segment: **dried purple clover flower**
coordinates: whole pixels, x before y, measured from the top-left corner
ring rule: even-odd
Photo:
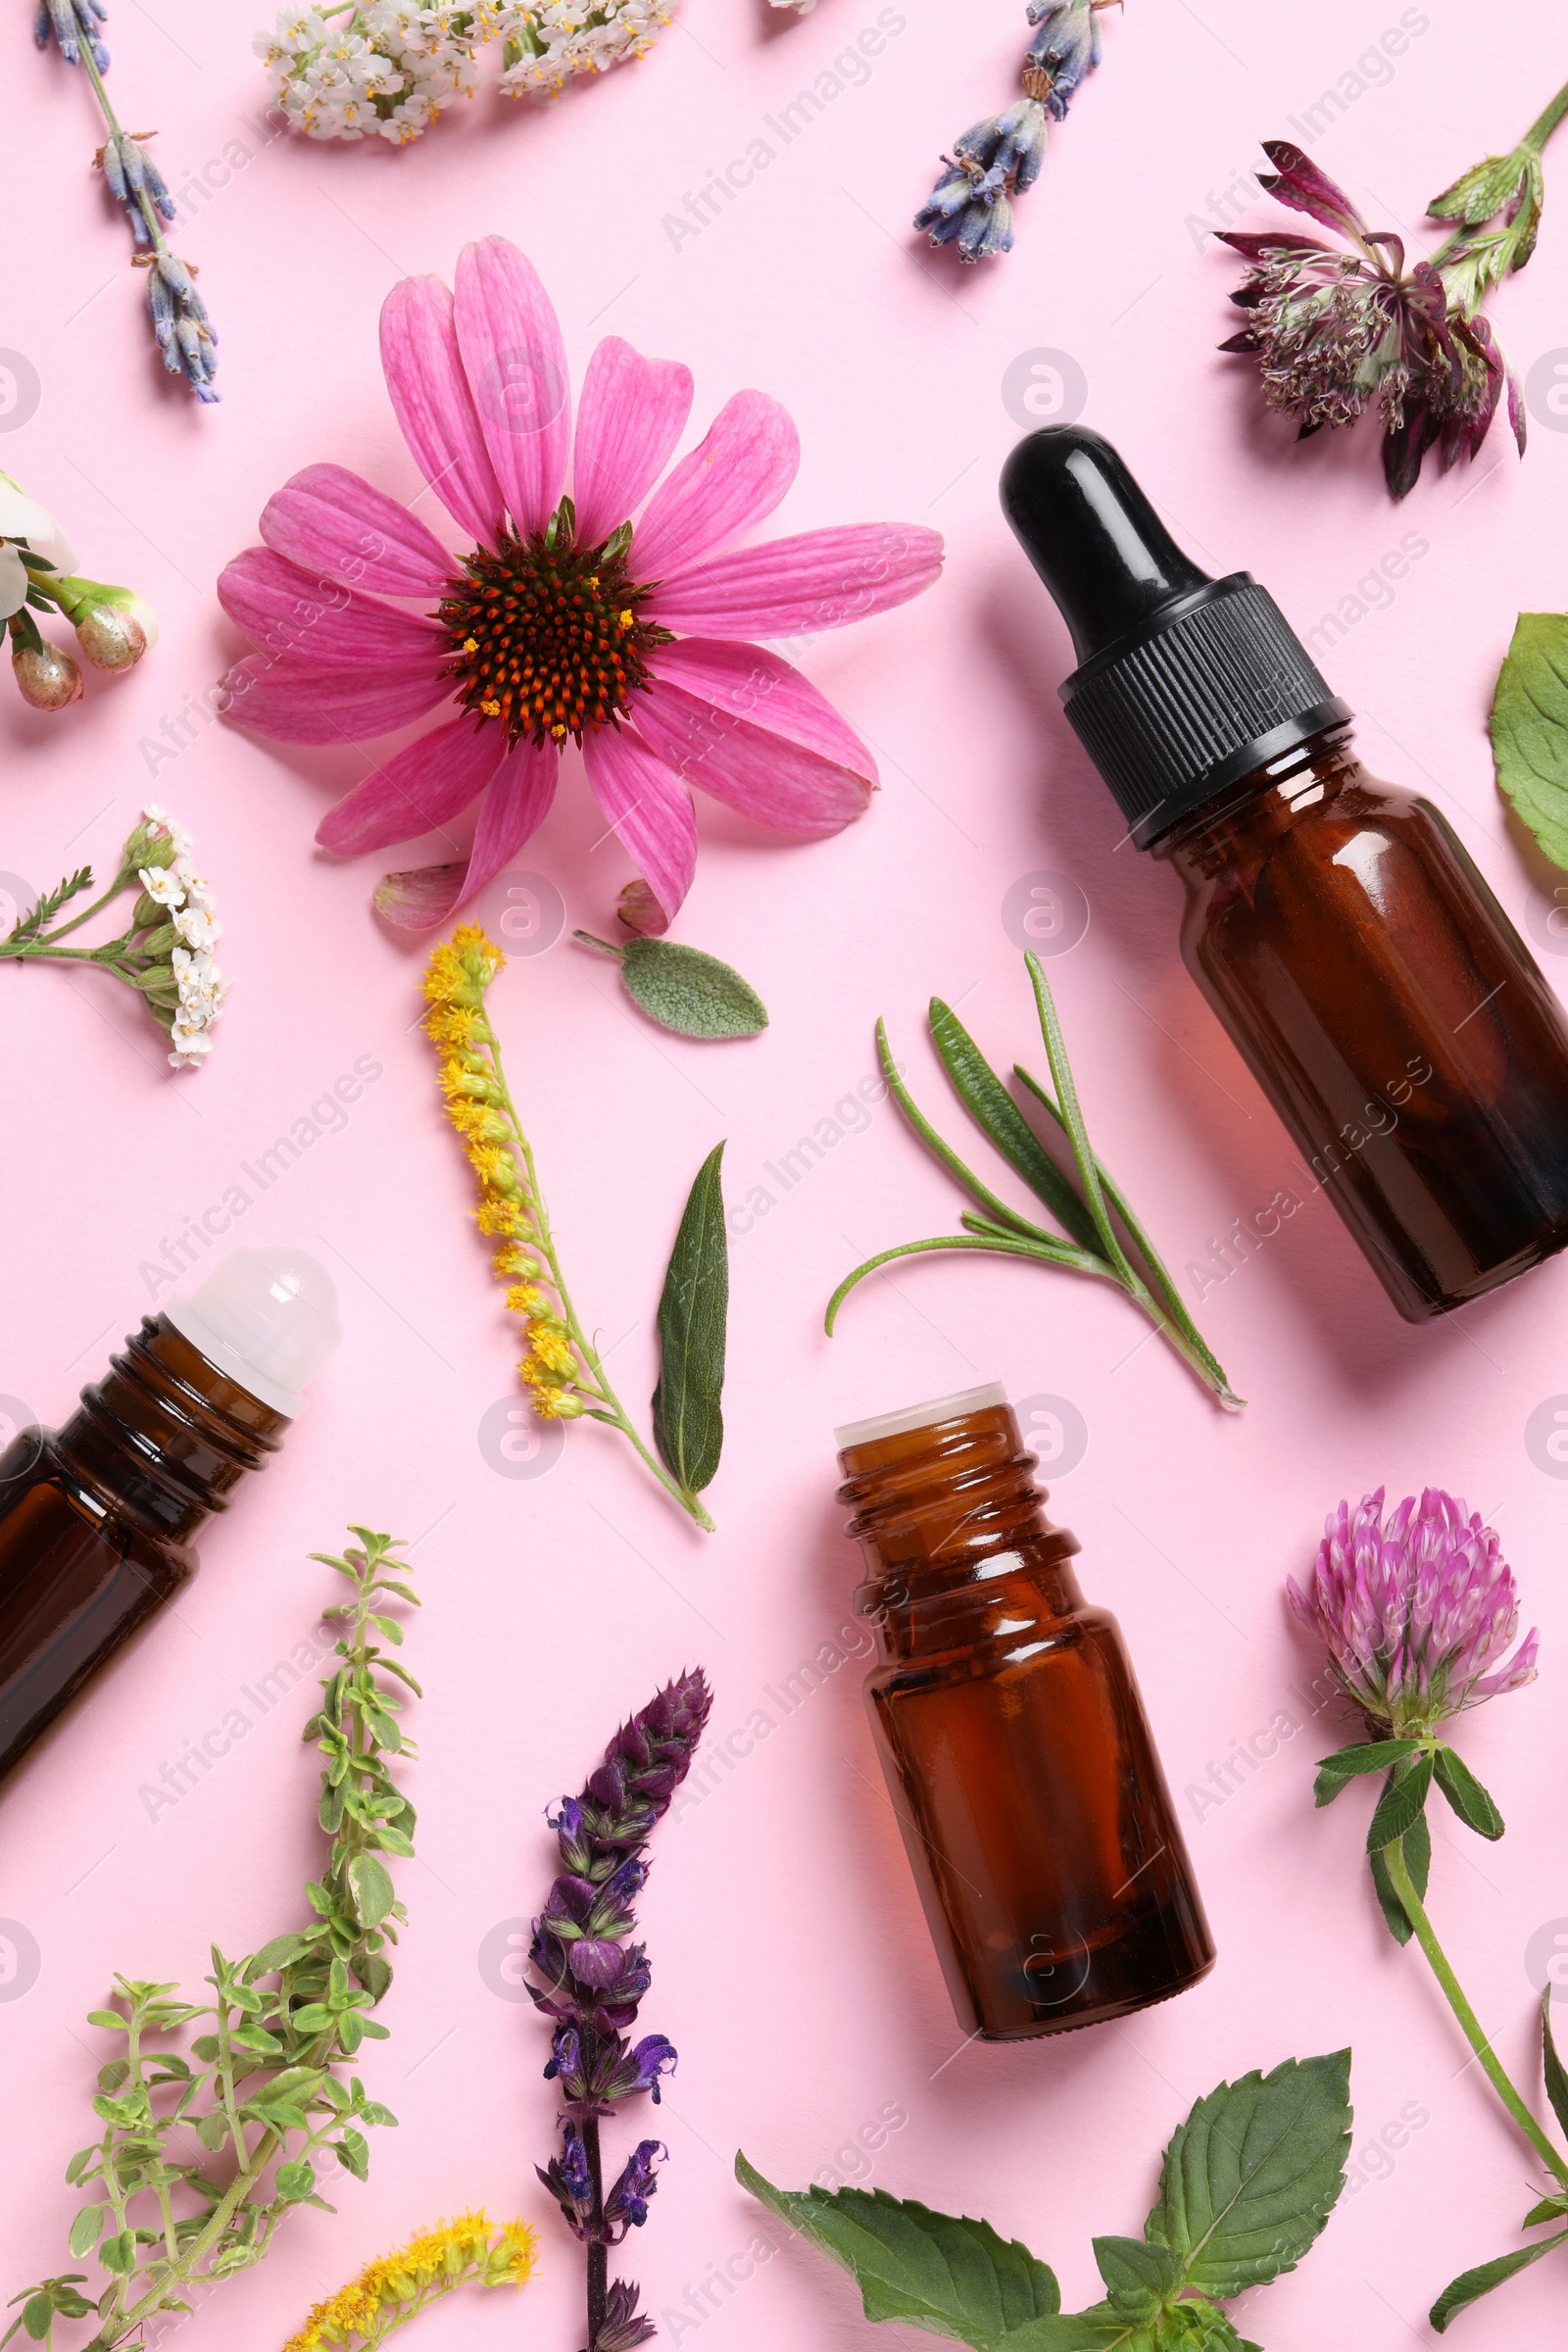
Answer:
[[[1424,1808],[1434,1782],[1463,1824],[1493,1841],[1504,1835],[1500,1810],[1453,1748],[1436,1735],[1441,1724],[1536,1679],[1537,1632],[1518,1642],[1518,1594],[1494,1532],[1443,1489],[1406,1497],[1384,1523],[1382,1488],[1351,1511],[1346,1500],[1329,1516],[1308,1592],[1287,1580],[1295,1613],[1327,1642],[1334,1676],[1366,1719],[1372,1738],[1320,1760],[1315,1800],[1325,1806],[1364,1775],[1387,1776],[1366,1836],[1374,1884],[1389,1930],[1402,1945],[1415,1937],[1496,2097],[1546,2172],[1547,2191],[1523,2218],[1525,2231],[1549,2225],[1552,2233],[1459,2275],[1437,2297],[1428,2317],[1439,2333],[1465,2308],[1568,2240],[1568,2154],[1555,2144],[1507,2072],[1461,1985],[1425,1908],[1433,1851]],[[1542,1999],[1542,2046],[1546,2092],[1557,2123],[1568,2133],[1568,2077],[1553,2042],[1549,1984]]]
[[[1120,0],[1029,0],[1027,18],[1038,28],[1024,58],[1021,77],[1024,96],[999,114],[975,123],[959,137],[930,197],[915,218],[914,226],[928,232],[933,248],[956,242],[960,260],[972,264],[1010,250],[1013,240],[1011,198],[1034,185],[1044,159],[1050,120],[1064,121],[1070,97],[1101,56],[1098,11]]]
[[[530,1992],[537,2006],[554,2021],[551,2057],[544,2070],[564,2095],[562,2151],[537,2172],[587,2253],[588,2352],[629,2352],[654,2333],[654,2323],[639,2311],[636,2283],[608,2280],[608,2250],[644,2223],[666,2149],[662,2141],[642,2139],[606,2193],[598,2125],[624,2102],[648,2092],[658,2103],[660,2078],[676,2067],[676,2051],[662,2034],[627,2039],[651,1977],[645,1947],[634,1940],[634,1902],[649,1873],[642,1849],[689,1770],[710,1709],[711,1693],[700,1668],[672,1683],[618,1732],[578,1798],[563,1798],[551,1820],[564,1865],[533,1927]]]
[[[1544,193],[1542,150],[1568,107],[1567,86],[1508,155],[1484,161],[1430,202],[1428,217],[1457,223],[1439,251],[1407,268],[1405,242],[1394,232],[1370,230],[1349,197],[1298,147],[1284,140],[1263,142],[1276,172],[1260,175],[1260,184],[1282,202],[1346,238],[1346,248],[1284,232],[1219,232],[1250,265],[1232,300],[1250,315],[1249,325],[1219,348],[1256,358],[1266,403],[1298,419],[1301,437],[1377,413],[1384,429],[1383,463],[1390,493],[1400,499],[1414,486],[1426,455],[1436,447],[1443,469],[1479,453],[1506,386],[1509,420],[1522,454],[1526,431],[1519,387],[1478,307],[1493,286],[1528,262],[1536,241]]]
[[[1381,1737],[1427,1739],[1443,1721],[1534,1680],[1539,1637],[1533,1628],[1509,1661],[1504,1656],[1518,1634],[1519,1610],[1515,1583],[1494,1532],[1446,1491],[1434,1489],[1404,1498],[1383,1524],[1383,1488],[1351,1509],[1344,1499],[1328,1520],[1308,1592],[1288,1580],[1288,1594],[1298,1617],[1326,1641],[1336,1680]]]

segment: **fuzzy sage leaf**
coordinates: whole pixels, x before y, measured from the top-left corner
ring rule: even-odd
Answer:
[[[719,1040],[756,1036],[768,1025],[768,1015],[759,996],[736,970],[705,951],[658,937],[637,937],[617,946],[579,929],[573,938],[617,959],[624,985],[641,1009],[664,1029],[693,1039]]]
[[[658,1315],[661,1372],[653,1399],[654,1432],[661,1458],[686,1494],[696,1495],[710,1484],[719,1464],[723,1434],[721,1402],[725,1363],[729,1281],[727,1240],[721,1186],[722,1143],[703,1162],[688,1198],[667,1270]]]
[[[856,2278],[867,2319],[909,2323],[979,2352],[1250,2352],[1218,2306],[1294,2267],[1320,2233],[1343,2186],[1349,2142],[1348,2051],[1252,2073],[1198,2101],[1164,2152],[1159,2200],[1146,2222],[1144,2237],[1101,2236],[1093,2241],[1107,2299],[1078,2314],[1062,2315],[1054,2274],[1018,2241],[1004,2241],[985,2221],[943,2214],[882,2191],[777,2188],[738,2153],[736,2176],[752,2195]]]

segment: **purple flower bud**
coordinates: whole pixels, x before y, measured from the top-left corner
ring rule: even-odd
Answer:
[[[632,2227],[643,2227],[648,2217],[648,2201],[657,2188],[656,2165],[668,2157],[667,2146],[656,2140],[644,2139],[627,2162],[606,2200],[605,2219],[607,2229],[616,2232],[607,2242],[618,2244]]]
[[[632,2352],[656,2333],[656,2327],[651,2318],[636,2311],[640,2288],[633,2281],[615,2280],[609,2287],[605,2317],[595,2333],[589,2352]]]
[[[536,2168],[536,2175],[555,2197],[569,2228],[580,2240],[589,2237],[593,2214],[593,2183],[586,2148],[574,2125],[567,2120],[563,2127],[563,2154],[552,2159],[547,2168]]]
[[[1508,1660],[1519,1620],[1516,1587],[1494,1533],[1443,1489],[1405,1497],[1384,1524],[1381,1488],[1352,1510],[1345,1500],[1329,1517],[1308,1592],[1288,1580],[1290,1602],[1300,1620],[1327,1642],[1335,1678],[1378,1732],[1396,1737],[1425,1737],[1446,1719],[1535,1679],[1538,1636],[1532,1629]]]

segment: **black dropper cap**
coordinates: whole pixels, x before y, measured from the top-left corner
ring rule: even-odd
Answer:
[[[1059,689],[1068,718],[1120,807],[1136,844],[1148,849],[1182,816],[1240,778],[1321,731],[1351,720],[1266,591],[1245,570],[1213,580],[1178,549],[1113,446],[1078,425],[1043,427],[1015,446],[1002,472],[1002,501],[1010,524],[1068,622],[1079,665]]]

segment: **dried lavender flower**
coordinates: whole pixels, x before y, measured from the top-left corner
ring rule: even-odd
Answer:
[[[928,232],[933,248],[956,242],[960,260],[971,264],[1009,251],[1013,242],[1012,198],[1034,184],[1043,163],[1050,120],[1064,121],[1070,97],[1102,55],[1098,12],[1114,0],[1030,0],[1026,18],[1037,29],[1024,57],[1021,75],[1024,96],[998,114],[970,126],[943,159],[945,171],[913,223]]]
[[[599,2125],[627,2100],[649,2092],[658,2103],[660,2079],[676,2065],[676,2052],[665,2036],[652,2034],[633,2043],[626,2037],[651,1978],[645,1948],[634,1940],[634,1902],[648,1877],[643,1848],[690,1768],[712,1702],[705,1674],[699,1668],[671,1683],[613,1736],[604,1759],[576,1799],[564,1797],[550,1822],[557,1835],[563,1866],[533,1926],[531,1996],[554,2024],[551,2056],[544,2071],[564,2094],[561,2151],[538,2174],[587,2256],[588,2352],[628,2352],[654,2332],[631,2281],[608,2281],[608,2251],[645,2222],[666,2147],[653,2138],[640,2141],[608,2191],[604,2189]]]
[[[1486,159],[1430,202],[1429,217],[1457,224],[1432,258],[1407,269],[1405,241],[1392,231],[1371,231],[1350,199],[1302,150],[1288,141],[1263,142],[1276,172],[1259,176],[1264,189],[1346,239],[1345,247],[1283,232],[1219,232],[1250,265],[1232,300],[1250,315],[1249,325],[1219,348],[1256,358],[1266,403],[1298,419],[1301,437],[1376,413],[1384,428],[1383,462],[1388,487],[1396,499],[1408,494],[1434,447],[1444,469],[1480,451],[1506,387],[1509,419],[1522,455],[1526,430],[1519,387],[1478,307],[1492,287],[1531,259],[1544,198],[1543,148],[1568,108],[1566,85],[1509,155]]]

